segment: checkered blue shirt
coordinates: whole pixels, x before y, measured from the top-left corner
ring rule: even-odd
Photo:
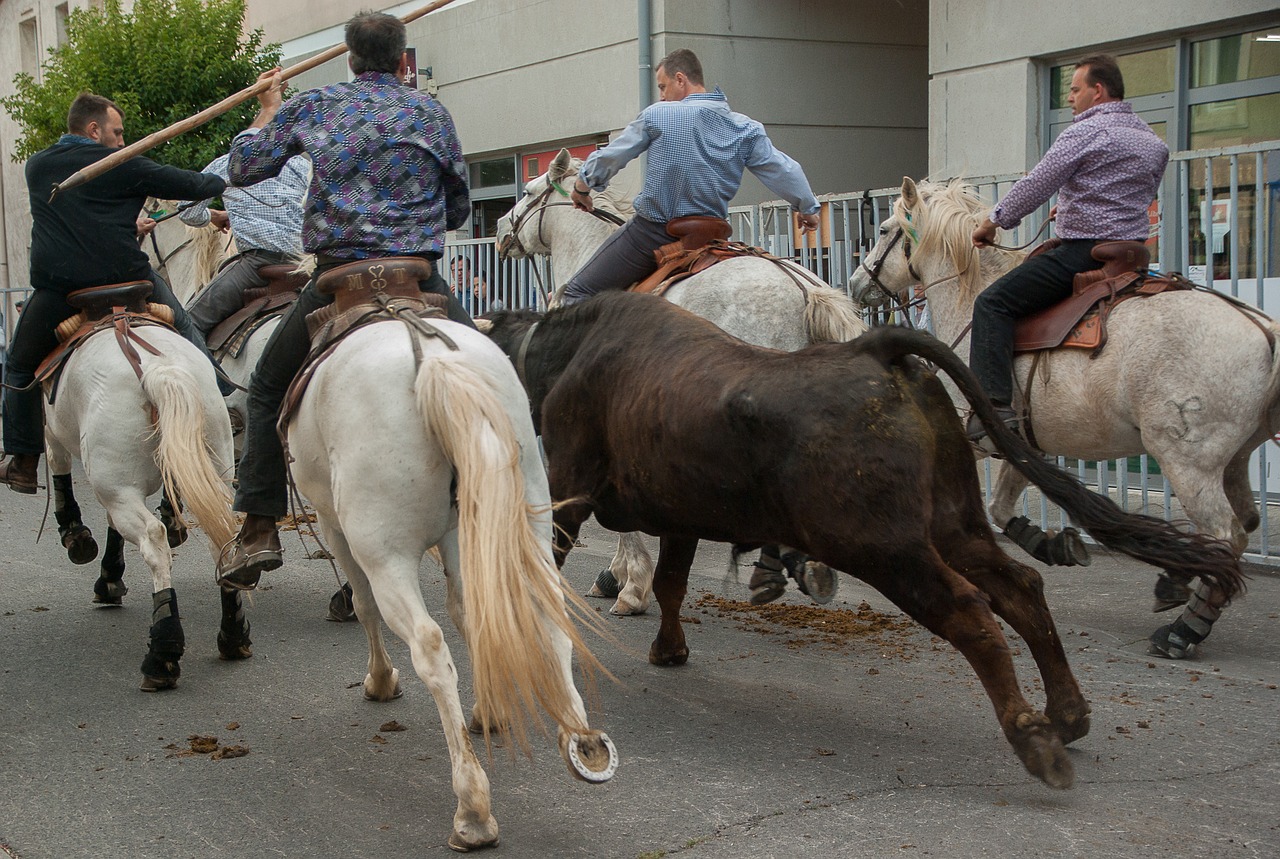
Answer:
[[[687,215],[727,217],[728,205],[740,188],[744,169],[751,171],[764,185],[806,215],[820,208],[799,163],[774,147],[761,123],[732,111],[719,87],[714,92],[694,93],[678,102],[658,102],[646,108],[611,144],[592,153],[581,169],[582,182],[594,190],[602,190],[622,167],[645,151],[649,153],[642,191],[633,202],[638,215],[660,224]]]
[[[297,257],[303,254],[301,238],[303,207],[310,175],[310,165],[304,156],[296,156],[288,161],[279,175],[244,188],[228,185],[222,195],[237,248],[240,252],[256,249]],[[210,218],[207,199],[196,204],[178,216],[187,224],[197,227],[207,224]],[[227,167],[230,155],[222,155],[206,166],[202,172],[218,176],[229,182]]]

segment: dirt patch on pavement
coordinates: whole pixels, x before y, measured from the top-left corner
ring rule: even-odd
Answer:
[[[757,606],[745,601],[729,599],[712,594],[703,594],[693,606],[706,614],[732,619],[739,622],[740,628],[761,634],[786,636],[784,645],[794,648],[817,646],[834,650],[858,643],[868,643],[908,660],[926,646],[925,640],[916,636],[923,630],[913,621],[903,616],[876,612],[864,601],[855,609],[835,609],[783,603],[774,603]]]

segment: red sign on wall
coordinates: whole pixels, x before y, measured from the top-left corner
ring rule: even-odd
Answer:
[[[548,169],[553,159],[561,151],[560,147],[542,152],[521,154],[523,181],[528,181],[538,177]],[[585,160],[588,156],[598,148],[597,144],[591,143],[567,148],[573,157]]]

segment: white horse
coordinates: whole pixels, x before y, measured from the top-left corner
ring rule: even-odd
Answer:
[[[593,664],[566,610],[563,584],[552,558],[550,497],[526,398],[509,359],[481,333],[445,320],[429,322],[444,336],[430,337],[404,323],[388,319],[351,333],[318,368],[287,431],[292,472],[300,491],[315,508],[324,533],[353,590],[354,605],[370,646],[364,696],[381,702],[399,695],[398,672],[392,667],[382,639],[381,619],[411,647],[413,665],[435,699],[448,745],[458,804],[448,845],[459,851],[496,844],[499,830],[490,810],[489,782],[472,749],[458,693],[456,670],[440,629],[425,608],[419,585],[419,566],[427,549],[437,545],[446,571],[446,608],[470,649],[476,698],[472,726],[523,737],[521,711],[541,704],[558,727],[559,749],[575,775],[593,783],[610,778],[617,755],[606,734],[589,729],[585,708],[572,680],[571,656],[574,646],[587,664]]]
[[[98,551],[83,523],[69,483],[72,457],[78,458],[109,520],[108,544],[94,598],[98,603],[119,604],[127,589],[121,580],[124,569],[121,537],[136,546],[153,574],[153,611],[149,650],[142,666],[144,691],[172,688],[178,680],[184,640],[171,576],[171,547],[179,540],[146,506],[147,497],[163,488],[170,499],[180,498],[205,531],[213,560],[236,532],[228,481],[233,467],[231,429],[210,363],[195,347],[169,328],[147,325],[134,331],[160,355],[142,346],[135,348],[142,366],[139,380],[111,328],[91,335],[67,360],[53,400],[45,409],[47,454],[54,482],[60,530],[73,561],[87,564]],[[223,592],[223,620],[217,642],[223,658],[236,659],[252,655],[238,592]]]
[[[712,322],[725,331],[753,345],[793,352],[814,343],[852,340],[867,329],[854,304],[844,293],[828,286],[804,268],[788,260],[780,264],[759,258],[745,257],[726,260],[675,284],[665,294],[666,299]],[[497,237],[500,255],[516,258],[537,254],[551,255],[554,281],[550,306],[558,306],[566,282],[584,265],[618,224],[577,209],[558,190],[569,188],[583,163],[564,149],[553,160],[547,172],[526,184],[524,197],[499,221]],[[610,570],[621,588],[611,612],[620,616],[646,612],[652,595],[653,562],[639,534],[622,534]],[[594,196],[595,206],[621,220],[634,214],[629,201],[605,191]]]
[[[1029,411],[1037,443],[1044,452],[1093,462],[1147,453],[1156,459],[1188,516],[1202,532],[1229,541],[1238,554],[1247,548],[1247,534],[1260,523],[1246,468],[1251,452],[1280,429],[1280,327],[1258,312],[1245,312],[1223,298],[1200,290],[1171,292],[1118,304],[1109,317],[1107,345],[1095,359],[1085,349],[1061,348],[1041,353],[1032,379],[1033,355],[1019,355],[1014,365],[1015,387],[1023,411]],[[970,236],[990,207],[959,180],[942,184],[904,180],[902,192],[864,264],[850,279],[851,294],[862,304],[876,306],[887,300],[875,281],[904,298],[917,282],[928,285],[925,295],[938,337],[964,355],[969,351],[967,331],[977,294],[1023,259],[1024,255],[994,248],[974,249]],[[1202,585],[1194,594],[1175,578],[1157,584],[1157,611],[1190,601],[1173,630],[1186,640],[1185,625],[1193,628],[1192,644],[1205,637],[1221,606]],[[1014,469],[1002,468],[989,512],[997,525],[1008,526],[1026,482]],[[1181,658],[1189,649],[1170,643],[1168,625],[1152,634],[1152,646],[1163,655]]]

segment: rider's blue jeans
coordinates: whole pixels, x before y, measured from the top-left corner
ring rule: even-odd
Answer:
[[[676,240],[666,232],[666,225],[635,216],[608,237],[594,254],[566,284],[562,299],[562,306],[573,305],[606,290],[623,290],[653,273],[658,267],[653,251]]]

